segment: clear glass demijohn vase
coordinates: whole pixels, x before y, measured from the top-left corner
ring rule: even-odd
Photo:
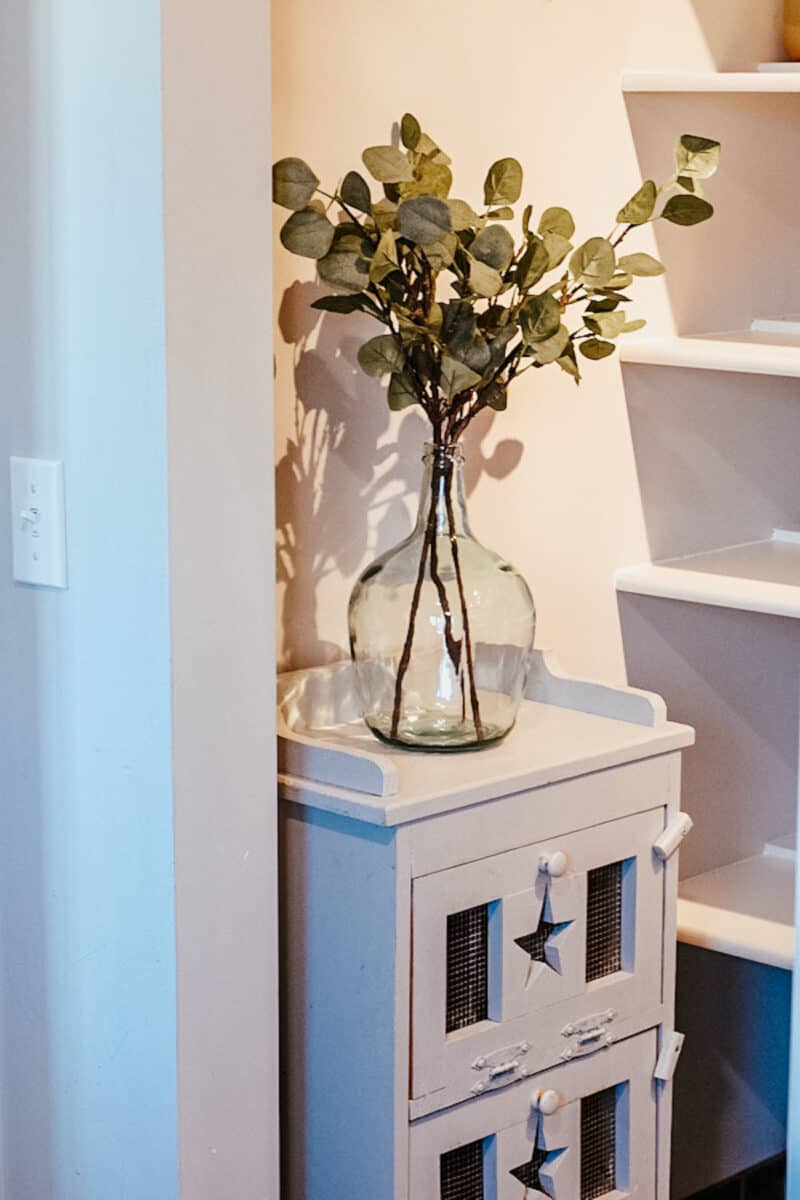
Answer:
[[[380,740],[415,750],[454,751],[487,746],[506,735],[513,726],[524,689],[535,626],[535,608],[525,579],[502,557],[477,542],[467,520],[462,474],[463,456],[459,445],[425,444],[424,472],[417,524],[410,537],[375,560],[358,579],[349,602],[350,642],[366,724]]]

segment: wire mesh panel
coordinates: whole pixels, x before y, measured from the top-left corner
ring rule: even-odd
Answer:
[[[440,1155],[440,1200],[484,1200],[483,1140],[478,1140]]]
[[[588,870],[587,887],[586,981],[590,982],[620,971],[622,966],[622,914],[623,892],[622,882],[623,862],[619,861]]]
[[[449,1033],[488,1019],[488,905],[482,905],[447,916],[446,1011],[446,1032]]]
[[[616,1087],[611,1087],[584,1097],[581,1101],[581,1200],[592,1200],[606,1195],[616,1189],[616,1122],[617,1104]]]

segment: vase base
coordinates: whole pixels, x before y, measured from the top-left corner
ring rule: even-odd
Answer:
[[[455,753],[481,750],[500,741],[509,733],[512,726],[502,726],[490,723],[484,725],[481,739],[476,738],[475,727],[471,721],[456,719],[438,719],[428,722],[405,720],[400,726],[396,735],[392,735],[390,722],[373,722],[365,718],[365,722],[372,733],[381,741],[398,749],[437,753]]]

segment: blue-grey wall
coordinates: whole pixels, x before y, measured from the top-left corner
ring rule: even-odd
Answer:
[[[2,1195],[10,1200],[174,1200],[177,1194],[174,920],[163,304],[159,3],[155,0],[5,0],[0,9],[0,650],[0,1076],[2,1080]],[[12,585],[6,470],[9,453],[64,458],[67,484],[69,590],[61,593]]]

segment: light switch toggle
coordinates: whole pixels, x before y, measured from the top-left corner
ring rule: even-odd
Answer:
[[[13,536],[13,577],[16,582],[60,588],[67,588],[63,463],[58,461],[11,457],[10,466]]]

